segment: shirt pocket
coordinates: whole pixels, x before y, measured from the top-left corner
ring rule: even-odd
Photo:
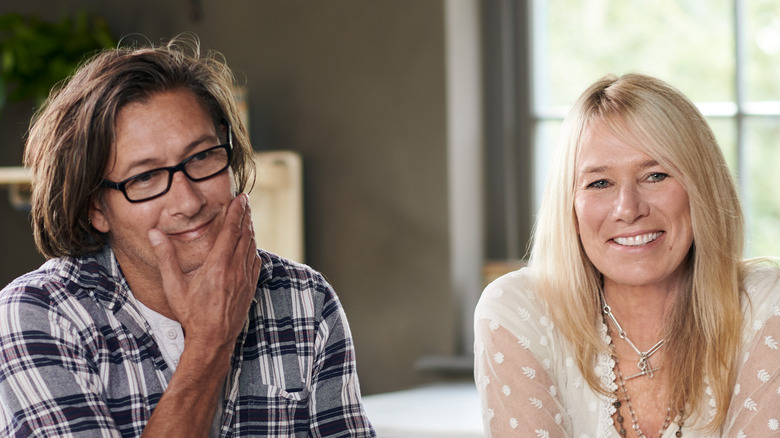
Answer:
[[[302,436],[306,436],[309,429],[309,408],[310,392],[306,389],[294,390],[268,385],[255,385],[239,396],[236,406],[237,421],[241,430],[248,431],[258,435],[297,436],[304,431]]]
[[[271,385],[260,385],[260,393],[266,394],[266,397],[271,398],[278,398],[292,402],[304,402],[308,403],[309,396],[309,392],[306,388],[294,389],[285,389]]]

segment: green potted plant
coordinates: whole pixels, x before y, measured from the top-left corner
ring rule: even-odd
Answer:
[[[11,13],[0,16],[0,113],[7,102],[31,100],[37,105],[43,101],[56,83],[69,76],[88,55],[105,48],[115,47],[116,43],[104,19],[91,16],[81,10],[72,17],[66,16],[58,22],[49,22],[34,16],[24,16],[17,13]]]

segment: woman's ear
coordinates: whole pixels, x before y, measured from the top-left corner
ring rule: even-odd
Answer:
[[[110,226],[106,216],[107,207],[105,205],[102,199],[102,193],[92,195],[90,202],[88,214],[91,223],[94,228],[103,233],[108,233],[110,230]]]
[[[579,237],[580,236],[579,221],[576,212],[576,210],[573,214],[573,220],[576,233],[578,236]]]

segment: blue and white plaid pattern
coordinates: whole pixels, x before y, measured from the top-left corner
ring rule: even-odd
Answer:
[[[151,329],[129,297],[129,288],[109,247],[84,258],[51,259],[39,269],[17,279],[0,292],[0,435],[5,436],[44,436],[139,437],[172,376],[151,333]],[[222,437],[306,437],[310,436],[369,437],[376,436],[362,408],[351,334],[342,308],[332,288],[317,271],[259,250],[263,262],[256,297],[250,309],[247,327],[237,341],[228,380],[221,432]]]

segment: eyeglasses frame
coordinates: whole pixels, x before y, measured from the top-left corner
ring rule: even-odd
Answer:
[[[228,143],[217,145],[194,154],[188,157],[174,166],[157,168],[142,172],[119,182],[116,182],[104,179],[101,183],[102,188],[103,187],[121,191],[128,202],[137,203],[153,200],[166,194],[171,189],[173,177],[176,172],[180,171],[190,180],[194,182],[199,182],[215,177],[230,167],[232,162],[232,150],[233,144],[231,127],[229,123],[223,122],[227,127],[228,133],[227,137]],[[168,181],[166,189],[162,192],[153,196],[136,200],[130,199],[125,189],[125,185],[129,182],[144,174],[163,170],[168,171]],[[202,178],[194,178],[189,175],[185,169],[185,165],[200,154],[223,147],[227,153],[227,163],[223,168],[209,176]]]

